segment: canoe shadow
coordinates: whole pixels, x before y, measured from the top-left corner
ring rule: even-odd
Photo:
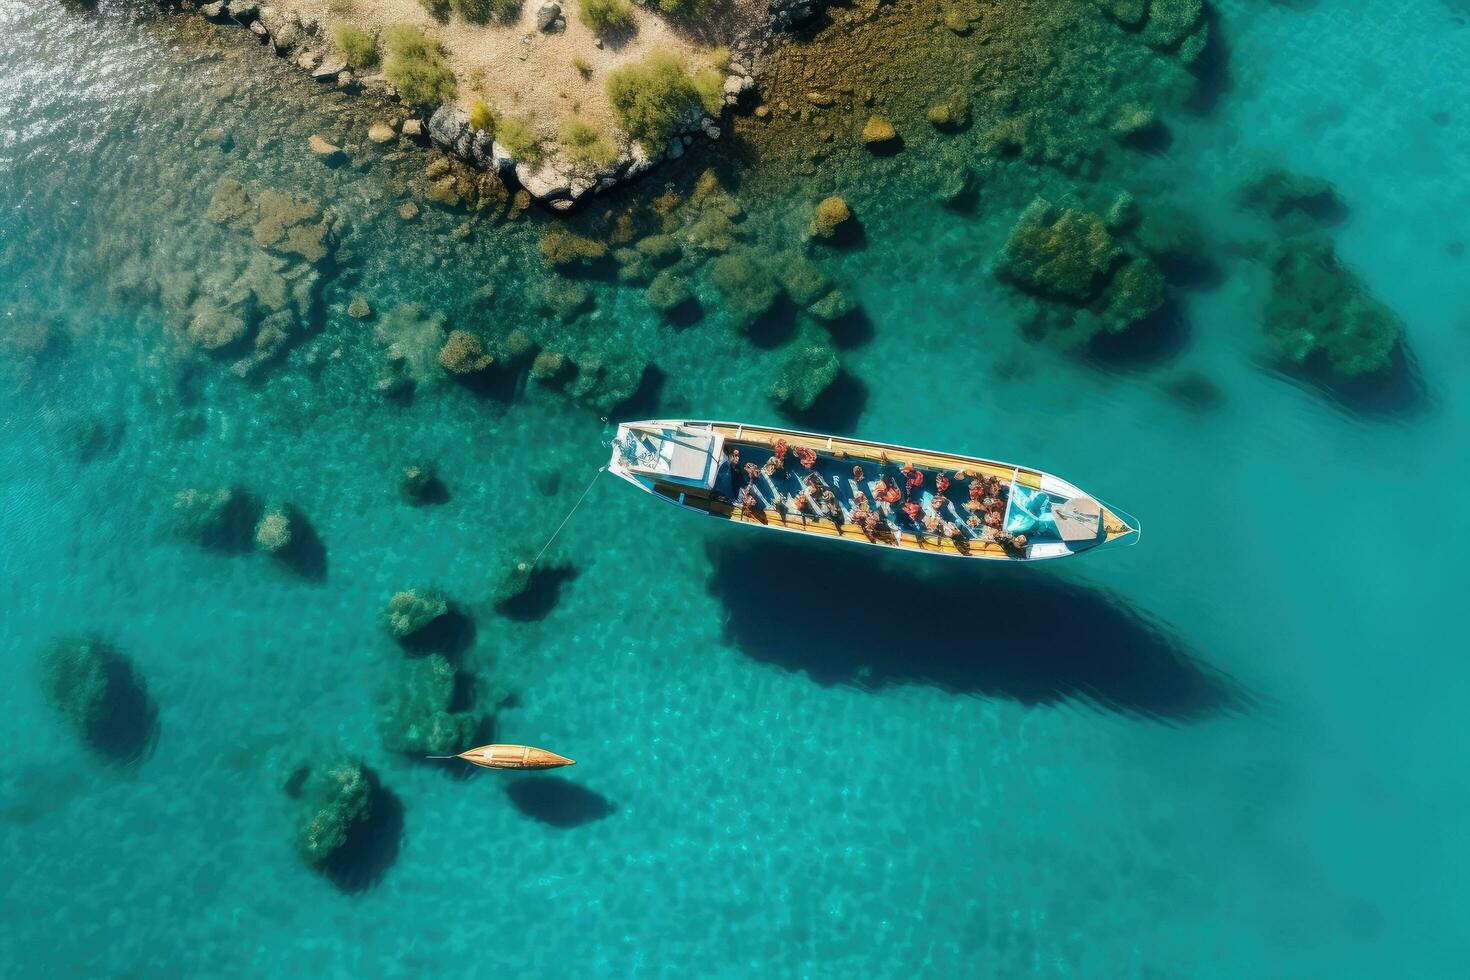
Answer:
[[[512,804],[525,816],[560,829],[571,829],[608,817],[617,812],[617,805],[602,794],[564,778],[556,776],[532,776],[515,780],[506,786],[505,791]]]
[[[819,685],[847,684],[874,693],[894,684],[923,683],[954,693],[1003,697],[1031,706],[1075,702],[1132,716],[1179,724],[1246,707],[1249,697],[1233,680],[1195,659],[1170,630],[1137,611],[1115,594],[1066,582],[1041,569],[972,567],[947,559],[921,568],[922,558],[753,534],[746,541],[713,540],[707,545],[713,565],[708,587],[726,609],[726,639],[752,659],[805,673]],[[829,605],[794,602],[793,597],[811,594],[814,588],[837,601]]]

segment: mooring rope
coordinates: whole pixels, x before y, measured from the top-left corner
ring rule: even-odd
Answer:
[[[552,535],[530,563],[530,567],[535,567],[546,551],[556,539],[571,518],[576,512],[590,492],[598,477],[607,469],[606,465],[598,468],[592,479],[587,485],[576,503],[565,516]]]

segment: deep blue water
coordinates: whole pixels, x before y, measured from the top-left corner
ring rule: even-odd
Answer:
[[[1467,783],[1461,713],[1470,685],[1457,611],[1470,412],[1462,376],[1470,359],[1470,121],[1460,96],[1470,78],[1466,11],[1435,0],[1303,5],[1220,3],[1231,77],[1213,113],[1172,119],[1169,151],[1137,161],[1135,176],[1193,207],[1217,244],[1262,235],[1227,193],[1262,158],[1333,181],[1348,212],[1330,231],[1343,258],[1403,321],[1420,381],[1402,400],[1365,410],[1269,369],[1255,324],[1267,279],[1246,249],[1224,247],[1218,281],[1176,291],[1184,332],[1156,359],[1100,364],[1022,341],[984,264],[1007,226],[922,207],[869,208],[865,247],[823,261],[868,316],[872,334],[842,353],[856,390],[835,422],[865,437],[1011,459],[1051,470],[1125,507],[1146,525],[1139,547],[1046,566],[980,568],[766,540],[740,527],[709,528],[603,479],[554,545],[534,601],[508,616],[490,598],[504,563],[544,542],[603,459],[600,413],[534,385],[488,398],[428,374],[410,404],[379,397],[384,311],[409,300],[472,330],[516,326],[577,351],[646,351],[663,378],[629,410],[778,421],[763,392],[778,355],[742,340],[717,311],[682,331],[658,322],[636,291],[595,284],[596,311],[564,328],[524,299],[540,283],[539,218],[496,226],[432,208],[407,225],[393,211],[423,169],[419,151],[360,151],[352,166],[328,171],[305,151],[306,133],[360,133],[372,112],[327,98],[237,37],[103,3],[101,11],[0,0],[0,331],[0,565],[8,599],[0,625],[0,972],[13,976],[450,975],[1301,977],[1459,976],[1466,958]],[[338,216],[341,243],[311,335],[251,384],[188,352],[166,306],[135,289],[250,246],[204,217],[220,177],[305,193]],[[474,623],[458,654],[495,712],[495,739],[543,745],[579,760],[554,778],[457,772],[382,750],[372,700],[403,656],[378,621],[391,592],[421,583],[443,587]],[[159,708],[157,740],[139,764],[117,767],[88,752],[41,698],[37,655],[54,635],[99,632],[134,660]],[[309,737],[363,756],[388,790],[377,840],[349,888],[307,869],[292,849],[277,757]],[[180,488],[226,484],[291,503],[311,520],[325,559],[306,573],[258,554],[217,554],[179,539],[168,514]],[[449,501],[413,508],[399,498],[398,470],[416,458],[436,459]],[[749,198],[750,222],[778,229],[806,218]],[[19,345],[20,325],[41,318],[54,336],[39,356]],[[1178,397],[1178,379],[1203,377],[1217,396],[1204,406]],[[365,324],[344,314],[359,293],[380,313]]]

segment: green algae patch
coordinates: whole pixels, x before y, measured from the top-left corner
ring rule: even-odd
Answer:
[[[383,613],[383,622],[390,635],[399,641],[407,640],[425,631],[449,613],[449,603],[443,593],[434,589],[410,589],[396,592],[390,599]]]
[[[1271,353],[1279,362],[1292,367],[1325,366],[1337,380],[1348,380],[1387,370],[1403,337],[1402,325],[1392,311],[1372,297],[1359,276],[1342,263],[1330,239],[1319,234],[1286,238],[1273,247],[1268,257],[1271,276],[1271,291],[1261,318]]]

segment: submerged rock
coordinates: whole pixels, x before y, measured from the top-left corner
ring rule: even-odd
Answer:
[[[571,321],[592,306],[593,298],[589,289],[581,283],[559,276],[552,276],[534,292],[540,308],[544,311],[555,315],[565,321]]]
[[[770,270],[752,255],[745,252],[719,256],[711,264],[711,279],[724,298],[724,308],[734,321],[738,330],[747,330],[772,309],[780,294],[780,287]]]
[[[829,323],[839,320],[853,312],[854,306],[848,298],[841,290],[833,289],[823,297],[810,305],[808,312],[817,320]]]
[[[460,688],[464,683],[458,670],[441,654],[432,654],[422,659],[409,661],[401,665],[398,676],[385,694],[377,725],[384,748],[394,752],[415,755],[431,754],[450,755],[470,748],[482,718],[477,712],[456,708]]]
[[[186,331],[186,338],[194,345],[206,351],[215,352],[225,351],[244,340],[249,328],[244,318],[220,306],[212,300],[202,297],[194,303]]]
[[[656,310],[666,315],[670,315],[691,302],[695,297],[683,278],[668,271],[663,271],[654,276],[645,293],[650,305]]]
[[[677,238],[669,234],[657,234],[644,237],[637,242],[634,248],[650,262],[659,267],[670,265],[682,258],[682,250]]]
[[[808,307],[830,291],[833,285],[831,278],[815,262],[800,256],[793,256],[782,260],[779,267],[781,283],[794,302],[804,308]]]
[[[533,361],[529,372],[532,379],[545,384],[554,384],[565,380],[572,369],[572,364],[564,353],[551,351],[544,351],[537,354]]]
[[[1321,178],[1302,176],[1280,168],[1270,168],[1247,181],[1237,191],[1236,202],[1243,209],[1257,211],[1279,221],[1294,216],[1301,216],[1324,223],[1336,218],[1346,210],[1344,203],[1331,182]]]
[[[829,240],[836,238],[849,228],[853,220],[853,214],[847,203],[842,197],[834,195],[822,199],[816,206],[809,228],[810,235],[814,238]]]
[[[895,126],[886,118],[876,114],[870,116],[862,129],[861,136],[862,141],[869,150],[876,152],[888,152],[898,148],[900,141]]]
[[[572,232],[559,224],[548,226],[542,236],[539,245],[541,255],[546,264],[561,271],[590,267],[608,255],[608,247],[603,243]]]
[[[347,307],[347,313],[355,319],[369,319],[372,315],[372,310],[366,299],[360,296],[354,296]]]
[[[942,101],[931,106],[927,113],[927,119],[937,129],[943,132],[955,132],[968,125],[970,117],[970,102],[968,94],[961,90],[956,90]]]
[[[430,460],[407,464],[402,470],[399,485],[402,496],[411,503],[417,505],[436,502],[447,497],[442,483],[438,477],[436,466]]]
[[[225,487],[211,490],[192,488],[181,491],[173,499],[172,514],[175,528],[183,536],[207,548],[228,551],[245,551],[253,547],[255,526],[260,507],[254,496],[239,488]]]
[[[1038,198],[1021,213],[996,261],[995,275],[1024,292],[1056,306],[1037,305],[1031,328],[1043,331],[1050,325],[1055,339],[1067,347],[1086,343],[1101,332],[1120,332],[1158,310],[1164,301],[1164,277],[1152,258],[1135,252],[1112,234],[1101,215],[1074,206],[1058,207]]]
[[[57,639],[43,650],[40,658],[41,690],[47,702],[88,746],[118,761],[133,762],[145,752],[154,735],[157,711],[147,692],[145,682],[130,659],[96,636]]]
[[[293,532],[291,515],[287,509],[279,504],[268,507],[255,528],[254,540],[258,549],[269,554],[281,554],[292,544]]]
[[[489,368],[495,359],[488,353],[479,339],[467,331],[457,329],[450,332],[438,354],[438,360],[442,367],[451,374],[464,377],[480,373]]]
[[[322,867],[344,848],[357,830],[372,819],[375,788],[366,767],[360,758],[341,752],[331,752],[303,759],[287,769],[281,790],[296,803],[292,813],[293,835],[296,849],[305,862],[314,867]]]
[[[1271,291],[1262,318],[1271,352],[1283,363],[1299,367],[1321,362],[1339,379],[1345,380],[1383,371],[1391,365],[1394,352],[1402,341],[1403,329],[1397,317],[1388,308],[1372,297],[1361,279],[1341,262],[1329,237],[1316,234],[1285,239],[1270,253]]]
[[[313,155],[330,164],[341,162],[345,159],[345,155],[341,147],[316,134],[308,136],[308,148]]]
[[[840,372],[840,364],[836,350],[824,341],[807,340],[794,344],[769,390],[770,397],[779,405],[796,412],[809,410],[823,392],[836,380]]]
[[[576,376],[567,388],[569,394],[583,404],[603,415],[611,413],[635,394],[641,385],[648,369],[648,361],[636,355],[626,354],[608,359],[593,356],[582,358],[578,364]]]
[[[522,595],[530,586],[534,573],[534,565],[528,556],[514,556],[503,564],[492,588],[492,599],[499,606],[511,601]]]
[[[385,626],[395,639],[403,640],[421,632],[449,612],[448,600],[441,592],[431,589],[410,589],[395,593],[387,605],[384,616]]]
[[[1102,283],[1121,255],[1101,216],[1076,208],[1057,208],[1038,198],[1023,211],[1014,225],[996,263],[996,274],[1028,292],[1074,302],[1086,302],[1096,297]]]

